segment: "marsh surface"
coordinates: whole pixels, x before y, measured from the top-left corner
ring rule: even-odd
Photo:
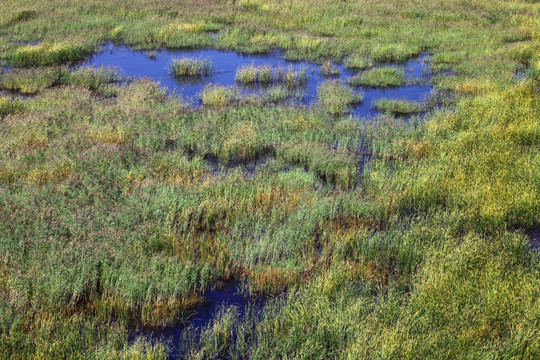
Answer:
[[[273,52],[264,54],[247,54],[231,51],[224,51],[212,49],[181,50],[137,51],[125,46],[119,46],[108,43],[103,51],[92,56],[84,65],[97,66],[116,67],[126,76],[134,78],[149,78],[159,82],[168,89],[168,93],[176,93],[180,94],[193,105],[201,105],[200,96],[205,86],[209,84],[219,84],[225,86],[234,86],[239,85],[234,78],[238,68],[252,64],[257,66],[266,65],[288,69],[290,67],[297,71],[303,69],[307,70],[308,80],[306,85],[296,90],[296,97],[291,101],[298,104],[310,105],[316,102],[318,86],[327,79],[340,79],[343,83],[361,71],[347,69],[343,64],[335,64],[341,74],[334,76],[326,76],[321,73],[321,66],[308,62],[286,60],[283,53],[277,50]],[[402,63],[379,64],[375,66],[392,66],[404,68],[407,79],[407,84],[403,86],[384,88],[355,87],[355,93],[364,95],[363,102],[354,105],[352,109],[353,115],[362,116],[374,116],[379,112],[373,106],[373,101],[383,98],[408,100],[413,101],[425,101],[431,92],[430,73],[427,54],[422,54],[419,58]],[[174,58],[189,57],[211,59],[213,63],[213,74],[196,79],[192,78],[177,78],[171,73],[170,64]],[[259,93],[265,87],[240,87],[241,91],[246,94]]]

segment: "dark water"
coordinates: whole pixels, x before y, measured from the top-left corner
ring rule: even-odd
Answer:
[[[329,77],[322,76],[319,66],[313,63],[292,61],[285,60],[282,52],[276,51],[265,54],[244,54],[232,51],[223,51],[211,49],[180,50],[137,51],[124,46],[108,44],[104,51],[91,57],[84,65],[116,67],[125,75],[134,78],[146,77],[158,81],[168,89],[169,93],[176,93],[181,94],[194,105],[200,105],[199,97],[205,85],[210,83],[228,86],[240,85],[235,82],[236,69],[244,65],[265,65],[280,66],[286,68],[292,66],[295,70],[306,69],[308,73],[308,81],[304,91],[304,96],[301,102],[305,104],[313,104],[316,100],[318,85]],[[364,102],[353,107],[353,114],[360,116],[374,116],[378,111],[371,106],[374,100],[381,98],[404,99],[414,101],[423,101],[428,97],[432,89],[429,83],[429,68],[426,61],[427,55],[423,54],[417,59],[411,60],[404,64],[380,64],[382,65],[401,66],[406,70],[406,74],[409,80],[409,85],[399,87],[382,89],[376,88],[355,88],[355,92],[364,94]],[[170,62],[177,57],[200,57],[212,60],[214,65],[214,73],[195,82],[191,79],[178,79],[170,73]],[[333,78],[344,81],[358,73],[347,69],[341,64],[336,64],[342,74]],[[255,91],[243,88],[245,92]]]
[[[208,291],[204,293],[205,300],[201,305],[196,308],[191,316],[189,316],[186,322],[169,328],[160,328],[154,329],[148,328],[139,330],[131,335],[132,340],[141,337],[152,342],[159,341],[168,344],[171,351],[169,357],[171,359],[175,359],[182,358],[182,352],[186,344],[182,344],[189,338],[197,342],[203,329],[213,323],[219,312],[232,306],[236,307],[238,318],[239,321],[245,316],[248,311],[260,309],[264,306],[265,297],[248,297],[242,290],[242,283],[235,281],[228,281],[221,284],[214,289]]]

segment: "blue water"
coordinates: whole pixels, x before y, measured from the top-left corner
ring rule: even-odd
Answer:
[[[244,65],[265,65],[280,66],[286,68],[292,66],[295,70],[306,69],[308,73],[308,81],[303,91],[303,97],[300,102],[307,105],[312,105],[316,101],[318,85],[328,78],[322,75],[318,65],[312,63],[285,60],[283,53],[277,50],[273,52],[264,54],[245,54],[232,51],[222,51],[213,49],[177,50],[137,51],[124,46],[110,44],[105,46],[105,50],[96,54],[82,65],[116,67],[125,75],[134,78],[149,78],[159,82],[166,87],[168,92],[180,94],[193,105],[200,106],[200,95],[205,85],[210,83],[228,86],[238,86],[235,80],[235,75],[238,68]],[[427,56],[423,54],[417,59],[411,60],[404,64],[379,64],[383,66],[402,66],[405,70],[409,81],[407,86],[383,89],[356,87],[355,92],[364,94],[364,102],[353,107],[352,114],[360,116],[375,116],[378,112],[372,106],[373,101],[381,98],[402,99],[414,101],[423,101],[428,97],[432,89],[429,83],[429,70],[426,60]],[[181,57],[199,57],[212,59],[214,66],[214,73],[210,76],[194,80],[177,78],[170,73],[170,64],[173,59]],[[342,74],[330,78],[339,79],[345,83],[347,79],[359,73],[347,69],[341,64],[336,64]],[[243,88],[243,92],[253,92],[258,90]]]
[[[257,297],[251,298],[243,294],[241,284],[235,281],[223,282],[220,286],[208,291],[204,293],[205,302],[196,308],[193,314],[187,319],[186,323],[177,325],[169,328],[149,328],[141,329],[131,335],[132,339],[140,337],[150,341],[160,341],[168,344],[170,348],[169,359],[175,359],[182,358],[182,342],[185,336],[194,336],[195,341],[198,341],[202,330],[213,322],[220,311],[231,306],[235,306],[240,320],[245,316],[247,312],[253,309],[261,309],[264,305],[265,298],[261,297]]]

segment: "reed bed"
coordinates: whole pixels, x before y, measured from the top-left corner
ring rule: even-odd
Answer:
[[[246,85],[261,85],[282,84],[290,88],[300,87],[306,85],[308,78],[307,70],[303,69],[296,71],[291,67],[286,69],[280,66],[274,67],[267,65],[257,66],[252,64],[240,67],[237,71],[235,78],[237,82]]]
[[[198,77],[211,75],[213,71],[213,63],[211,59],[187,57],[175,59],[171,61],[171,70],[175,77]]]

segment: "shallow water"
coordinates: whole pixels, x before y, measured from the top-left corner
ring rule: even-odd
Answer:
[[[199,338],[201,331],[215,320],[219,311],[234,305],[237,309],[240,321],[247,312],[253,309],[261,309],[264,305],[265,298],[260,297],[250,298],[243,293],[241,283],[234,281],[230,281],[224,283],[212,290],[205,292],[205,302],[196,308],[193,313],[184,324],[179,324],[173,327],[161,329],[153,329],[149,328],[143,329],[131,335],[133,339],[141,337],[151,341],[160,341],[168,344],[171,350],[169,357],[171,359],[181,358],[182,344],[186,336],[193,336],[196,342]]]
[[[200,105],[200,95],[205,85],[212,83],[227,86],[240,85],[235,82],[236,69],[244,65],[265,65],[280,66],[286,68],[292,66],[295,70],[306,69],[308,73],[308,80],[301,103],[311,105],[316,101],[318,85],[328,78],[340,79],[344,82],[359,72],[346,69],[342,64],[336,64],[341,71],[340,76],[326,77],[321,74],[320,66],[307,62],[289,61],[284,58],[284,54],[279,51],[263,54],[245,54],[232,51],[224,51],[212,49],[178,50],[137,51],[124,46],[108,44],[103,51],[92,56],[84,65],[116,67],[125,75],[134,78],[150,78],[167,87],[169,93],[176,93],[180,94],[194,105]],[[404,67],[410,85],[385,89],[357,87],[355,92],[364,94],[364,102],[353,107],[352,114],[360,116],[373,116],[377,114],[377,110],[372,107],[372,102],[380,98],[403,99],[414,101],[423,101],[428,97],[432,89],[429,83],[430,73],[426,60],[427,55],[423,54],[417,59],[411,60],[403,64],[379,64]],[[197,80],[177,78],[170,73],[170,62],[177,57],[199,57],[212,59],[214,66],[214,74]],[[244,92],[258,92],[256,90],[244,88]]]

